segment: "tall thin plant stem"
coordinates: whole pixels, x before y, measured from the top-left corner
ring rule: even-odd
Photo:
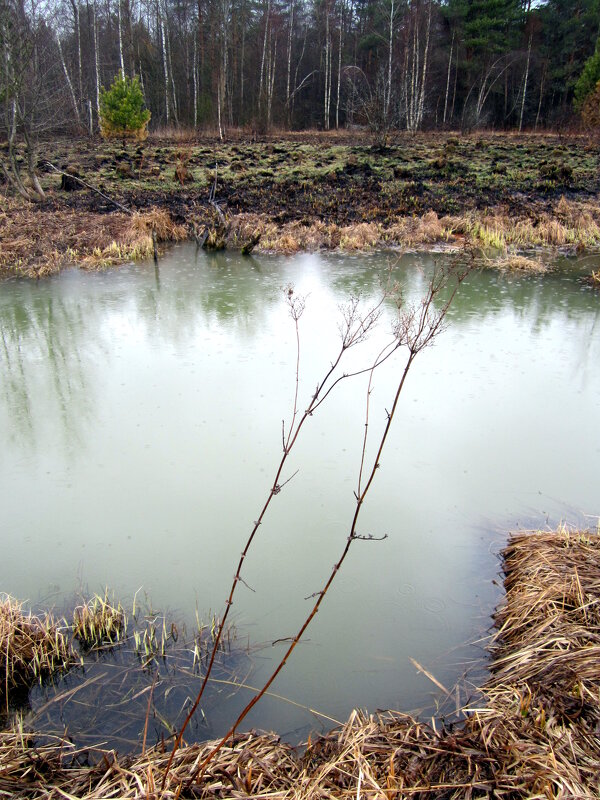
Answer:
[[[357,533],[357,526],[361,510],[380,466],[381,458],[408,374],[417,355],[431,343],[443,328],[445,316],[460,284],[467,273],[466,269],[453,272],[439,267],[431,278],[427,293],[418,305],[401,313],[394,329],[395,350],[402,347],[407,349],[408,355],[397,385],[390,410],[365,482],[364,488],[360,489],[368,436],[364,434],[358,490],[355,494],[356,504],[348,536],[341,554],[322,589],[314,594],[316,601],[279,662],[261,689],[242,710],[229,730],[196,768],[188,780],[188,786],[192,784],[235,732],[242,721],[268,690],[281,671],[306,630],[316,615],[329,589],[347,556],[353,542],[357,540],[372,540],[385,537],[362,536]],[[439,311],[435,311],[434,302],[454,273],[456,280],[449,297]],[[367,391],[366,430],[368,432],[369,404],[373,374],[382,361],[378,355],[371,366]]]
[[[220,621],[202,684],[178,734],[163,777],[162,790],[164,790],[167,777],[175,755],[183,740],[184,733],[199,705],[209,680],[238,583],[243,582],[242,571],[244,561],[274,496],[278,494],[288,481],[280,482],[283,471],[289,456],[305,423],[339,380],[352,375],[342,375],[332,382],[332,377],[338,368],[343,357],[348,350],[364,341],[379,319],[387,295],[385,291],[377,303],[362,316],[359,298],[352,298],[343,310],[343,322],[340,329],[341,345],[334,359],[321,382],[317,386],[306,410],[299,417],[298,396],[300,361],[299,321],[304,310],[304,299],[295,295],[291,286],[286,291],[288,307],[296,328],[297,355],[296,360],[296,387],[293,406],[292,419],[287,435],[284,429],[282,437],[283,452],[270,489],[241,554],[225,605],[225,609]]]
[[[340,555],[321,590],[310,596],[316,599],[309,613],[267,681],[242,710],[229,730],[194,770],[187,782],[188,786],[204,773],[205,768],[235,732],[245,717],[266,693],[281,671],[306,630],[316,615],[329,589],[345,560],[354,541],[386,537],[360,536],[357,531],[359,516],[380,464],[382,455],[408,374],[417,355],[430,344],[442,330],[446,314],[460,284],[467,274],[467,269],[437,268],[430,281],[427,293],[416,306],[403,311],[398,300],[399,314],[394,330],[392,342],[384,347],[375,358],[370,367],[351,374],[370,373],[367,391],[366,418],[357,488],[355,494],[356,504],[347,539]],[[398,348],[406,348],[407,358],[399,378],[385,425],[366,476],[364,488],[361,487],[365,465],[373,373]],[[290,432],[275,479],[276,487],[284,464],[305,420],[324,398],[323,390],[348,346],[362,340],[375,321],[372,317],[366,317],[356,325],[356,303],[347,315],[342,331],[342,346],[336,359],[324,379],[318,386],[309,406],[300,419],[294,433]],[[253,529],[241,558],[225,612],[231,607],[231,599],[240,576],[243,560],[273,495],[273,488]],[[195,703],[183,725],[163,777],[163,789],[174,755],[182,740],[183,732],[200,700],[208,678],[207,673]],[[454,276],[455,281],[451,288],[449,297],[439,311],[435,311],[435,301]],[[375,307],[378,318],[383,300]],[[224,621],[222,619],[218,636],[222,633]]]

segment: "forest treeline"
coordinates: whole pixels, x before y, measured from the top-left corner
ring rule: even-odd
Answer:
[[[600,32],[600,0],[376,0],[62,0],[0,0],[0,92],[3,135],[21,125],[29,135],[43,131],[97,131],[101,92],[119,73],[138,78],[151,115],[150,128],[170,126],[216,126],[222,133],[228,126],[249,126],[259,134],[273,127],[331,129],[365,124],[375,131],[489,127],[518,130],[564,126],[574,119],[573,92],[587,60],[594,54]]]

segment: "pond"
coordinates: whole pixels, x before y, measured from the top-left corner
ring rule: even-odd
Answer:
[[[268,493],[282,452],[282,426],[291,420],[296,378],[296,337],[283,290],[290,285],[307,301],[300,323],[300,409],[304,408],[339,347],[340,306],[358,292],[374,303],[389,269],[403,283],[408,301],[421,296],[433,255],[311,255],[246,258],[228,253],[209,255],[183,244],[169,252],[158,269],[144,263],[105,273],[68,272],[42,282],[7,282],[0,289],[0,481],[2,486],[0,590],[41,607],[61,606],[74,592],[102,592],[107,585],[124,602],[143,595],[154,606],[181,620],[222,610],[241,550]],[[449,689],[469,667],[485,663],[484,637],[501,594],[498,556],[509,530],[567,523],[596,526],[598,510],[597,477],[600,473],[600,298],[577,280],[591,265],[564,259],[549,276],[506,276],[490,270],[472,273],[462,286],[448,317],[448,329],[414,362],[358,532],[388,538],[375,542],[356,541],[322,608],[272,690],[254,710],[243,726],[275,729],[293,742],[346,716],[352,708],[431,709],[434,697],[444,695],[414,664],[415,660]],[[240,637],[251,644],[250,684],[259,685],[270,665],[307,615],[310,595],[319,590],[344,546],[351,522],[365,420],[366,380],[344,381],[306,425],[282,478],[292,478],[274,499],[248,558],[232,611]],[[390,361],[375,377],[368,417],[373,438],[382,427],[400,365]],[[208,735],[220,734],[250,695],[244,690],[223,699],[211,712]],[[378,331],[349,364],[364,365],[391,330],[392,306],[387,307]]]

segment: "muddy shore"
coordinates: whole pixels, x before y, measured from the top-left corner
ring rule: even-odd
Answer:
[[[141,146],[83,139],[47,142],[40,145],[38,162],[47,199],[36,205],[5,196],[0,205],[0,274],[40,277],[73,265],[96,269],[151,255],[156,213],[163,215],[158,243],[195,237],[207,246],[289,253],[305,250],[334,249],[356,251],[385,247],[420,248],[436,245],[493,249],[504,255],[539,247],[594,250],[600,247],[600,153],[585,137],[551,135],[477,134],[398,135],[387,147],[376,147],[365,134],[306,133],[254,141],[237,131],[226,141],[183,134],[176,140],[151,138]],[[48,166],[48,162],[106,195],[67,180]],[[124,213],[107,197],[126,207],[132,214]]]

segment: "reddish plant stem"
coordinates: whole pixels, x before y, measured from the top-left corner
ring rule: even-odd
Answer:
[[[188,787],[203,773],[206,767],[234,733],[243,720],[269,689],[281,671],[306,630],[318,612],[323,600],[347,556],[353,541],[360,538],[356,532],[359,516],[365,500],[380,465],[380,460],[407,377],[416,356],[429,345],[442,328],[443,320],[460,284],[466,275],[466,271],[457,273],[457,282],[448,300],[437,315],[431,317],[432,306],[435,298],[450,276],[443,270],[441,275],[434,275],[430,283],[428,293],[421,303],[420,311],[410,312],[400,319],[396,334],[398,344],[394,349],[403,345],[408,348],[408,357],[396,389],[391,409],[387,414],[387,419],[365,487],[356,496],[357,503],[352,520],[350,531],[340,557],[333,567],[328,579],[320,592],[316,593],[317,600],[283,656],[261,689],[244,708],[228,731],[194,771],[187,782]],[[371,378],[380,361],[378,356],[371,367]],[[363,442],[363,455],[366,448],[366,433]]]
[[[205,675],[198,693],[180,729],[163,776],[161,791],[165,788],[167,778],[176,753],[181,745],[184,733],[199,705],[210,677],[237,586],[242,581],[241,574],[244,561],[260,526],[274,496],[280,492],[281,486],[279,482],[288,457],[306,421],[320,403],[321,394],[339,365],[346,351],[363,340],[376,322],[385,298],[385,294],[376,305],[362,318],[357,318],[358,310],[358,300],[351,301],[345,317],[345,325],[342,330],[342,342],[339,352],[322,380],[317,386],[308,407],[298,421],[296,427],[291,426],[286,440],[284,436],[283,454],[277,468],[271,489],[242,551],[212,648]],[[301,314],[288,295],[288,300],[296,328],[298,353],[296,363],[296,379],[298,387],[299,369],[299,344],[298,321]],[[293,421],[297,414],[297,387],[294,402]]]

